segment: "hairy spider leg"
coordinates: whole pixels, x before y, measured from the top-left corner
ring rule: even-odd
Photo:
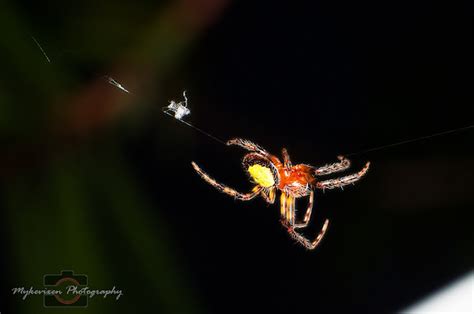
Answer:
[[[314,192],[312,189],[308,198],[308,204],[304,218],[302,223],[296,223],[294,226],[295,229],[300,228],[306,228],[309,223],[311,217],[314,199]]]
[[[343,171],[349,168],[351,164],[350,160],[349,160],[342,156],[338,156],[338,159],[341,161],[337,163],[328,164],[324,166],[317,168],[316,167],[315,174],[318,175],[326,175],[331,174],[337,172]]]
[[[262,196],[267,203],[272,204],[274,203],[276,197],[276,193],[275,188],[266,188],[262,190],[261,193]]]
[[[257,152],[267,157],[271,155],[264,149],[258,145],[250,141],[244,139],[238,138],[237,138],[229,140],[226,144],[229,146],[232,145],[236,145],[241,147],[249,151],[253,152]]]
[[[287,218],[286,216],[287,221],[290,226],[293,226],[295,221],[295,199],[293,196],[287,195],[287,203],[286,201],[287,208],[286,212],[287,214]]]
[[[323,238],[326,232],[328,227],[329,221],[330,220],[326,219],[323,226],[321,230],[317,236],[313,242],[312,240],[312,242],[297,232],[291,227],[287,227],[288,233],[289,231],[290,236],[302,245],[307,249],[311,250],[315,249]]]
[[[291,222],[291,215],[287,212],[295,212],[294,203],[294,197],[292,202],[290,199],[291,197],[285,193],[282,193],[280,200],[281,202],[281,210],[280,208],[282,218],[281,223],[287,230],[291,237],[306,248],[310,250],[316,248],[324,236],[328,227],[329,221],[330,220],[326,219],[323,226],[321,230],[313,242],[309,240],[299,233],[295,231],[296,225],[295,227],[294,222],[295,221]],[[305,218],[310,216],[307,211]],[[313,202],[310,199],[311,207]],[[290,219],[287,218],[290,217]]]
[[[369,168],[371,162],[367,162],[363,169],[356,173],[346,176],[338,178],[322,181],[316,183],[316,187],[320,189],[333,189],[339,187],[343,188],[342,187],[353,183],[361,179],[367,172]]]
[[[284,225],[287,225],[286,219],[287,205],[286,206],[287,200],[287,194],[282,192],[280,198],[280,212],[281,220]]]
[[[244,201],[249,201],[261,193],[262,187],[258,186],[254,187],[251,192],[244,194],[237,191],[227,186],[217,182],[216,180],[212,178],[199,167],[196,163],[192,162],[192,166],[201,177],[208,183],[214,187],[218,190],[235,198]]]
[[[282,153],[284,161],[284,166],[289,169],[290,168],[292,167],[292,163],[291,162],[290,157],[285,147],[284,149],[283,147],[282,152]]]
[[[293,226],[294,222],[293,218],[292,220],[293,215],[294,205],[294,198],[289,195],[286,193],[282,192],[281,196],[280,197],[280,210],[281,220],[282,224],[286,226],[287,227]]]

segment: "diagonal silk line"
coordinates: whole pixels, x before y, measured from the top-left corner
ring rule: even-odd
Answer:
[[[372,148],[352,153],[348,154],[344,154],[346,157],[363,154],[370,152],[377,151],[387,148],[392,147],[398,146],[423,140],[454,133],[458,132],[462,132],[472,128],[474,128],[474,124],[467,126],[440,132],[429,135],[419,137],[412,139],[405,140]]]

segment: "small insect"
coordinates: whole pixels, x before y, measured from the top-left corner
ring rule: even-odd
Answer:
[[[173,100],[172,100],[168,106],[164,107],[163,108],[164,112],[170,114],[170,112],[173,112],[176,119],[180,120],[185,116],[190,114],[190,111],[187,105],[188,100],[186,96],[186,91],[184,91],[183,94],[185,101],[183,101],[178,103]]]
[[[293,239],[308,249],[316,248],[324,236],[328,228],[329,220],[325,220],[323,227],[315,239],[311,241],[295,230],[307,227],[309,223],[312,211],[315,189],[332,189],[352,184],[361,179],[369,169],[370,162],[366,163],[365,167],[357,173],[337,178],[320,181],[318,177],[346,170],[350,167],[350,161],[342,156],[338,156],[339,162],[317,168],[309,165],[303,164],[292,165],[287,149],[282,149],[283,163],[275,156],[270,154],[259,146],[247,140],[237,138],[228,141],[226,145],[237,145],[249,151],[243,158],[242,164],[250,179],[256,185],[251,192],[244,194],[218,182],[202,170],[196,163],[192,162],[192,166],[203,179],[218,190],[242,201],[248,201],[259,195],[270,204],[274,203],[277,190],[281,190],[280,203],[280,210],[281,222]],[[302,221],[296,222],[295,199],[308,196],[308,205]]]

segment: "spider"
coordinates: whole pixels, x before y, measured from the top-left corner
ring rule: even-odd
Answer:
[[[287,149],[282,148],[283,163],[275,156],[270,154],[263,148],[245,139],[236,138],[228,141],[226,145],[237,145],[249,151],[243,158],[242,165],[255,185],[251,192],[244,194],[218,182],[202,170],[196,163],[192,161],[192,166],[203,179],[218,190],[242,201],[249,201],[260,194],[267,203],[274,204],[277,190],[281,190],[280,203],[280,221],[292,238],[309,250],[315,249],[323,238],[328,228],[329,220],[325,220],[323,227],[315,239],[311,241],[295,230],[307,227],[311,216],[315,189],[333,189],[355,183],[365,175],[369,168],[370,162],[367,162],[363,169],[356,173],[338,178],[319,181],[318,177],[346,170],[350,167],[350,161],[342,156],[338,156],[339,162],[317,168],[309,165],[303,164],[292,165]],[[296,222],[295,199],[308,196],[308,205],[302,221]]]

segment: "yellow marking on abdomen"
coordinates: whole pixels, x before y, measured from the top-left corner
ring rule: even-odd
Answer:
[[[274,185],[275,183],[272,171],[267,167],[258,164],[254,164],[248,168],[248,171],[257,184],[258,184],[263,187],[270,187]]]

